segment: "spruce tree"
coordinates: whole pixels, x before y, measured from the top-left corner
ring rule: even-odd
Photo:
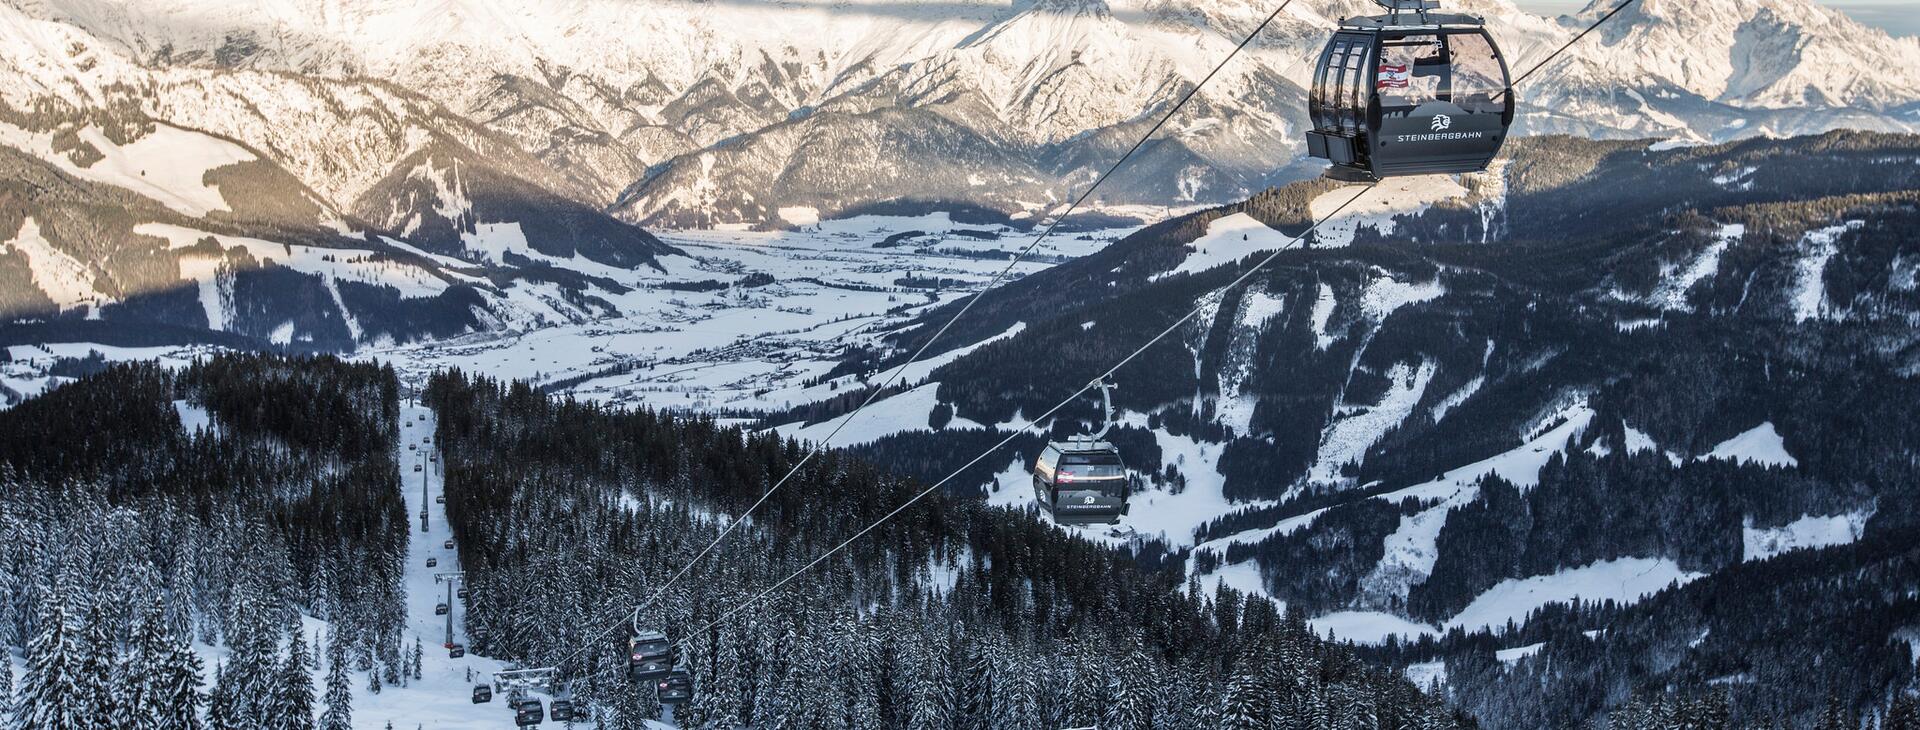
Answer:
[[[997,689],[996,669],[990,650],[976,640],[969,645],[968,663],[963,672],[963,680],[961,689],[960,726],[963,730],[989,730],[996,715]]]
[[[42,591],[42,607],[36,618],[37,631],[27,647],[26,668],[16,695],[14,730],[72,730],[85,727],[88,720],[81,715],[83,698],[79,673],[82,660],[69,613],[68,586],[62,585],[58,590]]]
[[[81,659],[79,675],[81,726],[98,730],[119,730],[117,723],[131,716],[120,700],[129,693],[123,692],[118,680],[125,676],[121,671],[117,645],[102,601],[96,600],[89,603],[81,633]]]
[[[313,730],[314,724],[312,676],[310,672],[311,660],[303,632],[295,630],[292,635],[286,660],[280,671],[280,679],[275,688],[276,697],[274,718],[276,730]]]
[[[157,597],[142,613],[136,624],[121,670],[124,686],[123,706],[131,719],[134,730],[149,730],[155,726],[164,712],[164,684],[163,663],[168,654],[165,623],[166,615],[163,601]]]
[[[1267,693],[1251,674],[1253,668],[1245,661],[1228,683],[1222,703],[1219,727],[1223,730],[1263,730],[1269,722],[1266,706]]]
[[[1151,662],[1137,639],[1107,683],[1110,702],[1101,727],[1105,730],[1150,730],[1153,725],[1152,697],[1148,694],[1152,675]]]
[[[0,641],[0,728],[11,728],[13,712],[13,685],[14,681],[11,657],[11,649],[8,642]]]
[[[352,730],[351,711],[351,693],[346,665],[347,659],[343,638],[336,633],[331,638],[328,662],[327,689],[325,695],[326,708],[320,719],[320,730]]]
[[[208,697],[207,730],[238,730],[242,727],[239,709],[236,707],[235,684],[231,677],[231,669],[223,664],[216,667],[213,688]]]
[[[200,691],[204,666],[198,655],[193,652],[185,635],[174,633],[164,639],[164,653],[158,661],[158,675],[155,687],[155,699],[157,710],[152,730],[202,730],[199,708],[204,699]]]

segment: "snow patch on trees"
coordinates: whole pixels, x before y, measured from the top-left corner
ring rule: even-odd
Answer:
[[[1510,621],[1517,625],[1523,623],[1531,612],[1550,603],[1611,600],[1623,604],[1633,603],[1670,586],[1687,583],[1705,575],[1682,570],[1675,561],[1665,558],[1619,558],[1561,570],[1553,574],[1506,580],[1486,591],[1444,624],[1443,629],[1459,628],[1470,632],[1482,629],[1498,632]]]
[[[30,217],[25,219],[16,235],[10,240],[0,243],[0,256],[10,251],[21,253],[26,259],[33,283],[51,300],[57,309],[64,310],[90,304],[97,306],[114,300],[95,290],[92,268],[55,247],[44,238],[37,222]]]
[[[1409,620],[1389,613],[1372,611],[1340,611],[1310,619],[1308,623],[1319,634],[1327,638],[1348,641],[1363,645],[1377,645],[1385,643],[1389,637],[1398,636],[1403,642],[1439,633],[1434,627]]]
[[[77,164],[70,156],[55,149],[52,133],[37,134],[0,122],[0,143],[21,149],[78,178],[130,190],[184,215],[201,218],[210,212],[231,210],[219,189],[204,182],[208,172],[227,166],[259,159],[244,148],[226,140],[158,122],[152,132],[122,146],[112,141],[98,127],[90,125],[79,130],[76,137],[100,153],[100,158],[85,165]]]
[[[1762,560],[1795,550],[1812,549],[1854,543],[1863,536],[1866,524],[1875,511],[1871,509],[1828,516],[1807,515],[1781,526],[1768,528],[1755,528],[1750,517],[1742,527],[1743,561]]]
[[[1281,233],[1242,211],[1210,221],[1205,235],[1185,246],[1189,252],[1177,267],[1168,271],[1153,275],[1150,280],[1157,280],[1175,275],[1200,273],[1241,259],[1253,254],[1286,248],[1294,244],[1298,239]]]
[[[1718,272],[1722,256],[1731,243],[1738,241],[1745,233],[1745,226],[1740,224],[1725,224],[1717,231],[1714,240],[1689,263],[1683,267],[1669,268],[1650,298],[1650,303],[1668,310],[1691,311],[1691,306],[1687,300],[1687,293],[1693,286]]]
[[[1364,459],[1366,450],[1405,420],[1420,401],[1437,368],[1431,360],[1423,360],[1416,369],[1404,362],[1395,363],[1386,376],[1391,385],[1378,403],[1373,405],[1342,403],[1335,405],[1335,420],[1324,430],[1315,466],[1308,474],[1309,481],[1334,482],[1341,478],[1340,470],[1348,463],[1359,463]]]
[[[1808,232],[1800,243],[1804,254],[1796,261],[1794,285],[1790,298],[1795,322],[1832,316],[1826,294],[1824,276],[1828,262],[1838,251],[1837,240],[1843,233],[1863,227],[1866,221],[1854,220],[1833,226]]]
[[[1498,650],[1494,653],[1498,660],[1509,665],[1516,663],[1523,659],[1536,655],[1545,646],[1544,642],[1518,647]]]
[[[1797,467],[1799,462],[1786,449],[1782,438],[1770,420],[1717,445],[1712,450],[1695,460],[1719,459],[1741,464],[1752,464],[1762,466]]]

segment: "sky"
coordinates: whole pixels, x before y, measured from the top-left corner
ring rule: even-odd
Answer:
[[[1896,36],[1920,36],[1920,5],[1913,0],[1818,0],[1822,4],[1839,9],[1862,23],[1883,29]],[[1586,6],[1588,0],[1516,0],[1516,4],[1529,11],[1551,15],[1574,12]]]

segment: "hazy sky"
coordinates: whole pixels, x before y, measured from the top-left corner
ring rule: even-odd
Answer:
[[[1910,0],[1818,0],[1823,4],[1840,9],[1863,23],[1881,28],[1895,35],[1913,36],[1920,35],[1920,4]],[[1515,0],[1521,7],[1536,13],[1555,14],[1574,12],[1587,5],[1587,0]]]

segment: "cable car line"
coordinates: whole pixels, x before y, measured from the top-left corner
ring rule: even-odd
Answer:
[[[636,632],[641,613],[664,597],[667,591],[708,555],[739,525],[817,455],[827,448],[838,433],[899,379],[910,365],[918,361],[961,317],[965,316],[984,295],[996,287],[1070,216],[1110,177],[1136,153],[1213,78],[1261,34],[1293,0],[1284,0],[1228,54],[1190,89],[1118,159],[1049,224],[956,312],[879,386],[875,388],[820,441],[811,445],[807,452],[789,470],[746,509],[728,523],[712,541],[651,594],[648,599],[629,611],[623,611],[618,616],[631,615]],[[616,623],[554,666],[561,666],[618,629]]]
[[[1119,369],[1199,314],[1204,305],[1197,305],[1187,313],[1117,363],[1036,418],[1030,420],[1027,426],[1007,436],[934,484],[912,496],[889,512],[781,580],[762,590],[752,598],[736,605],[675,643],[676,648],[688,645],[693,639],[763,601],[772,594],[907,509],[911,505],[938,490],[958,475],[1018,437],[1023,432],[1042,422],[1089,391],[1099,387]],[[1368,183],[1361,190],[1281,248],[1274,250],[1223,288],[1228,289],[1238,286],[1287,251],[1377,187],[1378,181]],[[1576,42],[1632,4],[1633,0],[1625,1],[1537,64],[1520,78],[1526,78],[1569,48]],[[1292,1],[1286,0],[1266,21],[1270,21]]]
[[[789,471],[738,517],[733,520],[695,558],[680,569],[645,602],[631,610],[634,634],[641,633],[638,623],[642,612],[659,601],[673,584],[709,553],[756,508],[763,503],[813,457],[825,449],[835,435],[902,375],[907,367],[916,361],[987,293],[1000,283],[1012,269],[1033,251],[1107,179],[1136,152],[1197,94],[1199,90],[1273,22],[1282,11],[1291,4],[1292,0],[1283,0],[1242,42],[1191,89],[1111,166],[1100,176],[1037,236],[984,287],[976,293],[906,361],[902,363],[882,385],[871,392],[865,400],[845,417],[822,442],[815,444]],[[922,491],[917,493],[878,519],[784,578],[759,592],[752,598],[736,605],[673,644],[676,658],[678,649],[692,643],[692,637],[703,634],[751,607],[758,605],[772,594],[899,514],[918,501],[938,490],[959,474],[1015,439],[1023,432],[1050,417],[1090,390],[1103,385],[1112,374],[1193,318],[1202,310],[1203,304],[1194,308],[1093,380],[1084,385],[1023,428],[1016,431],[973,458],[963,466]],[[1239,286],[1282,254],[1305,240],[1306,236],[1317,230],[1378,186],[1378,177],[1361,181],[1366,184],[1361,190],[1285,245],[1271,252],[1228,284],[1225,288]],[[1511,123],[1511,91],[1519,82],[1527,79],[1586,36],[1631,5],[1636,0],[1623,0],[1623,2],[1536,64],[1516,80],[1505,84],[1498,98],[1506,99],[1508,111],[1507,125]],[[671,673],[676,684],[674,702],[684,702],[691,694],[691,685],[685,668],[676,665]],[[616,622],[553,666],[557,668],[562,667],[613,633],[620,625]],[[1409,0],[1375,0],[1394,10],[1397,17],[1399,4]],[[1330,43],[1328,51],[1323,53],[1322,67],[1326,64],[1325,56],[1331,55],[1333,49]],[[659,686],[663,693],[668,689],[664,683]],[[1505,74],[1505,64],[1501,60],[1501,72]],[[1310,97],[1319,96],[1310,90]],[[678,695],[685,690],[686,696]],[[1497,47],[1493,53],[1498,57]]]
[[[940,480],[909,498],[892,510],[781,580],[766,588],[749,600],[741,602],[677,642],[675,646],[686,646],[697,636],[701,635],[743,611],[760,603],[772,594],[899,514],[916,502],[940,489],[948,482],[1091,390],[1098,388],[1118,370],[1193,319],[1206,307],[1202,302],[1109,368],[1039,416],[1030,420],[1026,426],[1016,430]],[[1357,193],[1286,244],[1271,252],[1221,289],[1225,290],[1240,286],[1278,257],[1302,242],[1311,234],[1375,188],[1378,183],[1368,183]]]

